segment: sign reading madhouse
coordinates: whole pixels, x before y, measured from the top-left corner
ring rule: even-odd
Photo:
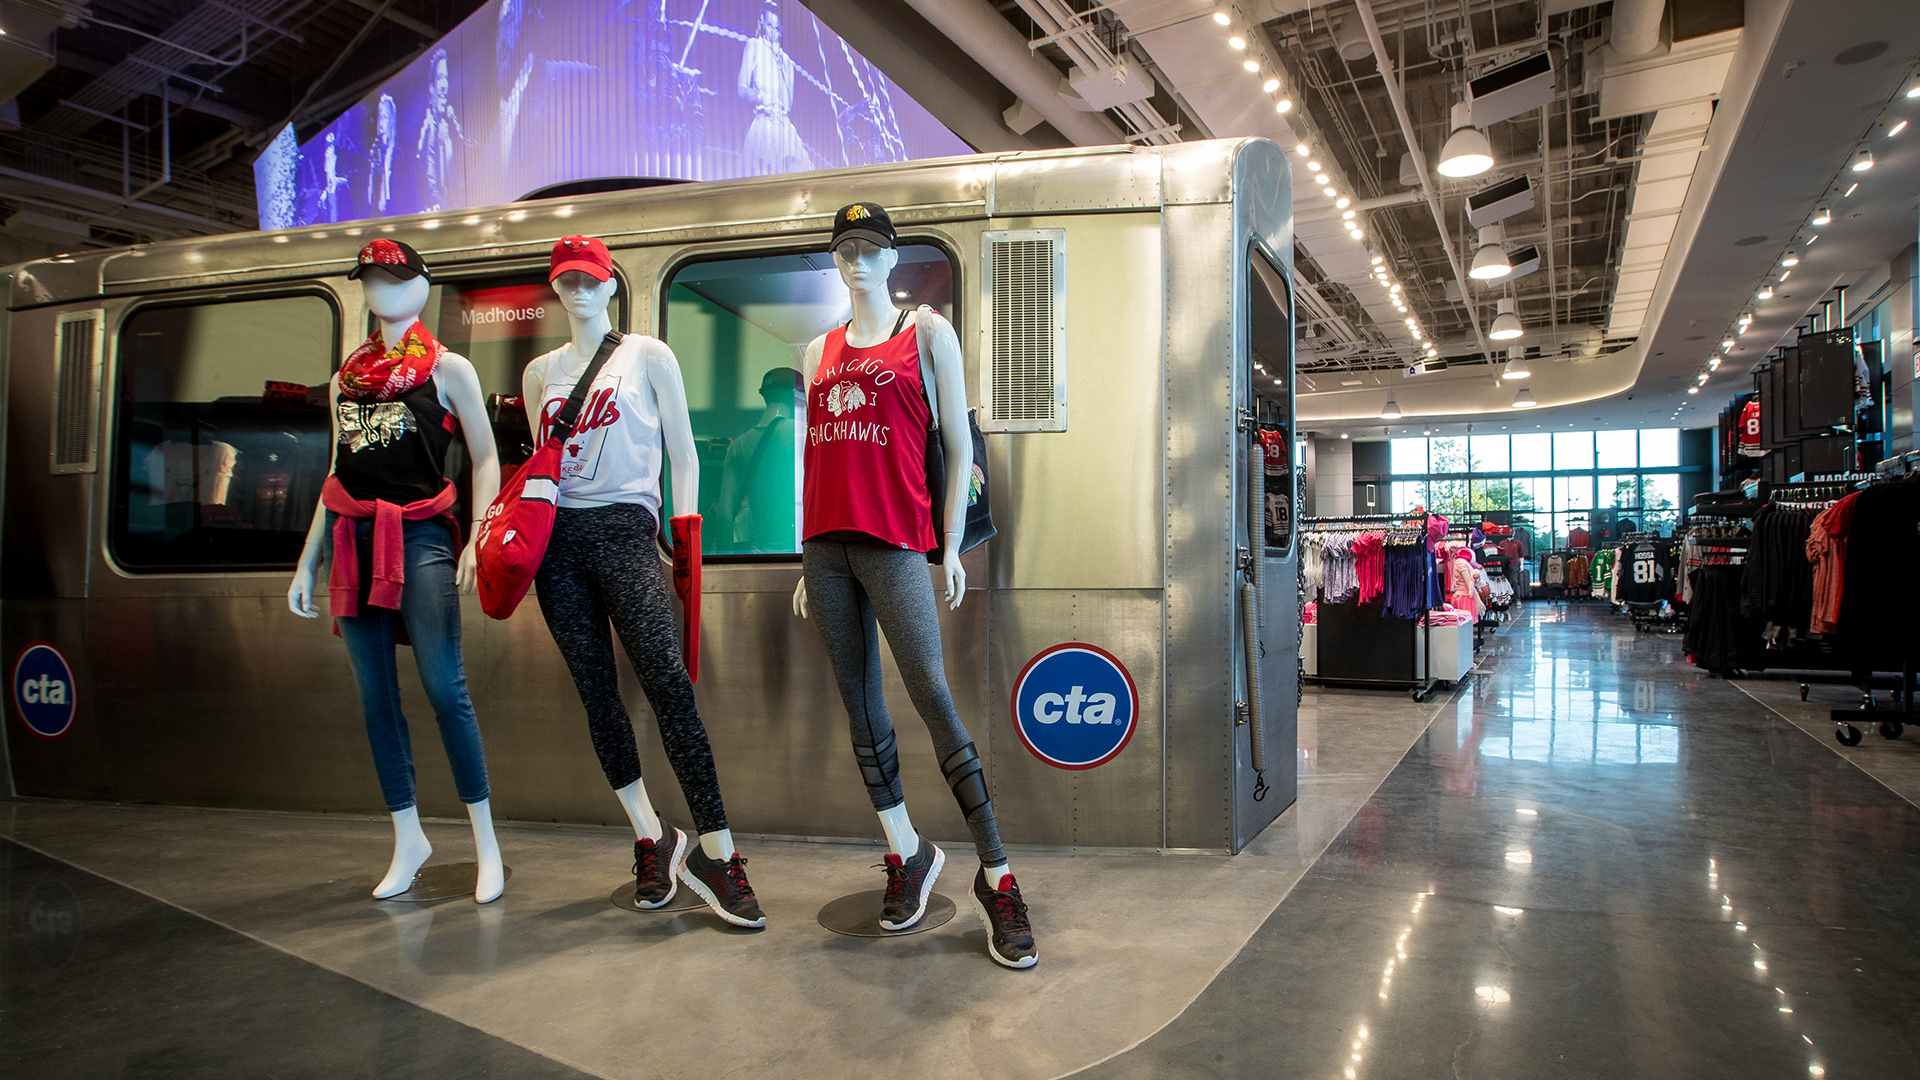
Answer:
[[[796,0],[489,0],[433,47],[302,144],[289,124],[254,163],[260,226],[271,229],[503,204],[556,184],[601,178],[634,177],[704,181],[858,166],[971,153],[969,147]]]
[[[1086,643],[1068,642],[1045,649],[1028,663],[1016,683],[1011,706],[1016,729],[1026,747],[1040,760],[1061,769],[1080,770],[1098,767],[1121,753],[1135,731],[1139,710],[1138,692],[1127,669],[1107,651]]]

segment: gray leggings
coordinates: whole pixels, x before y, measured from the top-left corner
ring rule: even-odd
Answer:
[[[928,727],[944,774],[965,816],[982,865],[997,866],[1005,862],[982,769],[970,735],[957,715],[945,678],[935,599],[924,553],[894,548],[876,540],[850,543],[809,539],[803,546],[803,568],[811,617],[821,633],[848,715],[855,756],[876,811],[885,811],[903,803],[894,730],[883,699],[877,624],[885,633],[912,703]]]

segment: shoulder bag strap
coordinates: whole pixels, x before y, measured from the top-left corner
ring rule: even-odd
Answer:
[[[616,331],[609,331],[556,417],[549,432],[549,437],[564,440],[570,436],[593,382],[623,339],[623,335]]]
[[[909,313],[914,317],[916,330],[916,342],[924,397],[928,403],[930,411],[930,432],[936,434],[940,431],[940,420],[929,339],[918,332],[920,308],[912,311],[902,313],[902,323]]]

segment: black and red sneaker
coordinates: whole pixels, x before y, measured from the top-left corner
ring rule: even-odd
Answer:
[[[887,885],[883,900],[883,912],[879,926],[888,931],[905,930],[915,925],[923,916],[935,881],[944,865],[944,852],[931,842],[920,837],[918,849],[912,858],[904,860],[897,854],[889,853],[881,865],[887,873]]]
[[[670,835],[658,840],[642,839],[635,841],[635,902],[638,907],[650,909],[659,908],[669,903],[677,892],[678,873],[686,852],[686,835],[676,828],[670,828]]]
[[[693,844],[680,871],[681,876],[690,889],[726,921],[737,926],[752,928],[764,927],[766,919],[744,872],[745,858],[737,854],[725,861],[708,858],[698,844]]]
[[[972,898],[974,906],[987,930],[989,954],[995,962],[1010,968],[1028,968],[1037,964],[1037,948],[1034,941],[1027,908],[1012,874],[1002,875],[998,889],[989,886],[984,868],[976,872]]]

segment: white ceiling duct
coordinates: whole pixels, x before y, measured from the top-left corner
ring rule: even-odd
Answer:
[[[983,0],[907,0],[920,15],[962,49],[1018,97],[1033,106],[1063,136],[1078,145],[1105,145],[1125,141],[1122,132],[1102,114],[1079,111],[1061,93],[1072,92],[1056,68],[1029,49],[1026,41],[1007,19]]]
[[[1337,49],[1342,58],[1349,62],[1359,61],[1366,58],[1372,54],[1372,49],[1366,37],[1363,25],[1357,17],[1345,17],[1334,22],[1334,36]]]
[[[1661,43],[1665,0],[1615,0],[1612,10],[1612,30],[1610,43],[1614,51],[1625,57],[1638,57],[1653,52]]]

